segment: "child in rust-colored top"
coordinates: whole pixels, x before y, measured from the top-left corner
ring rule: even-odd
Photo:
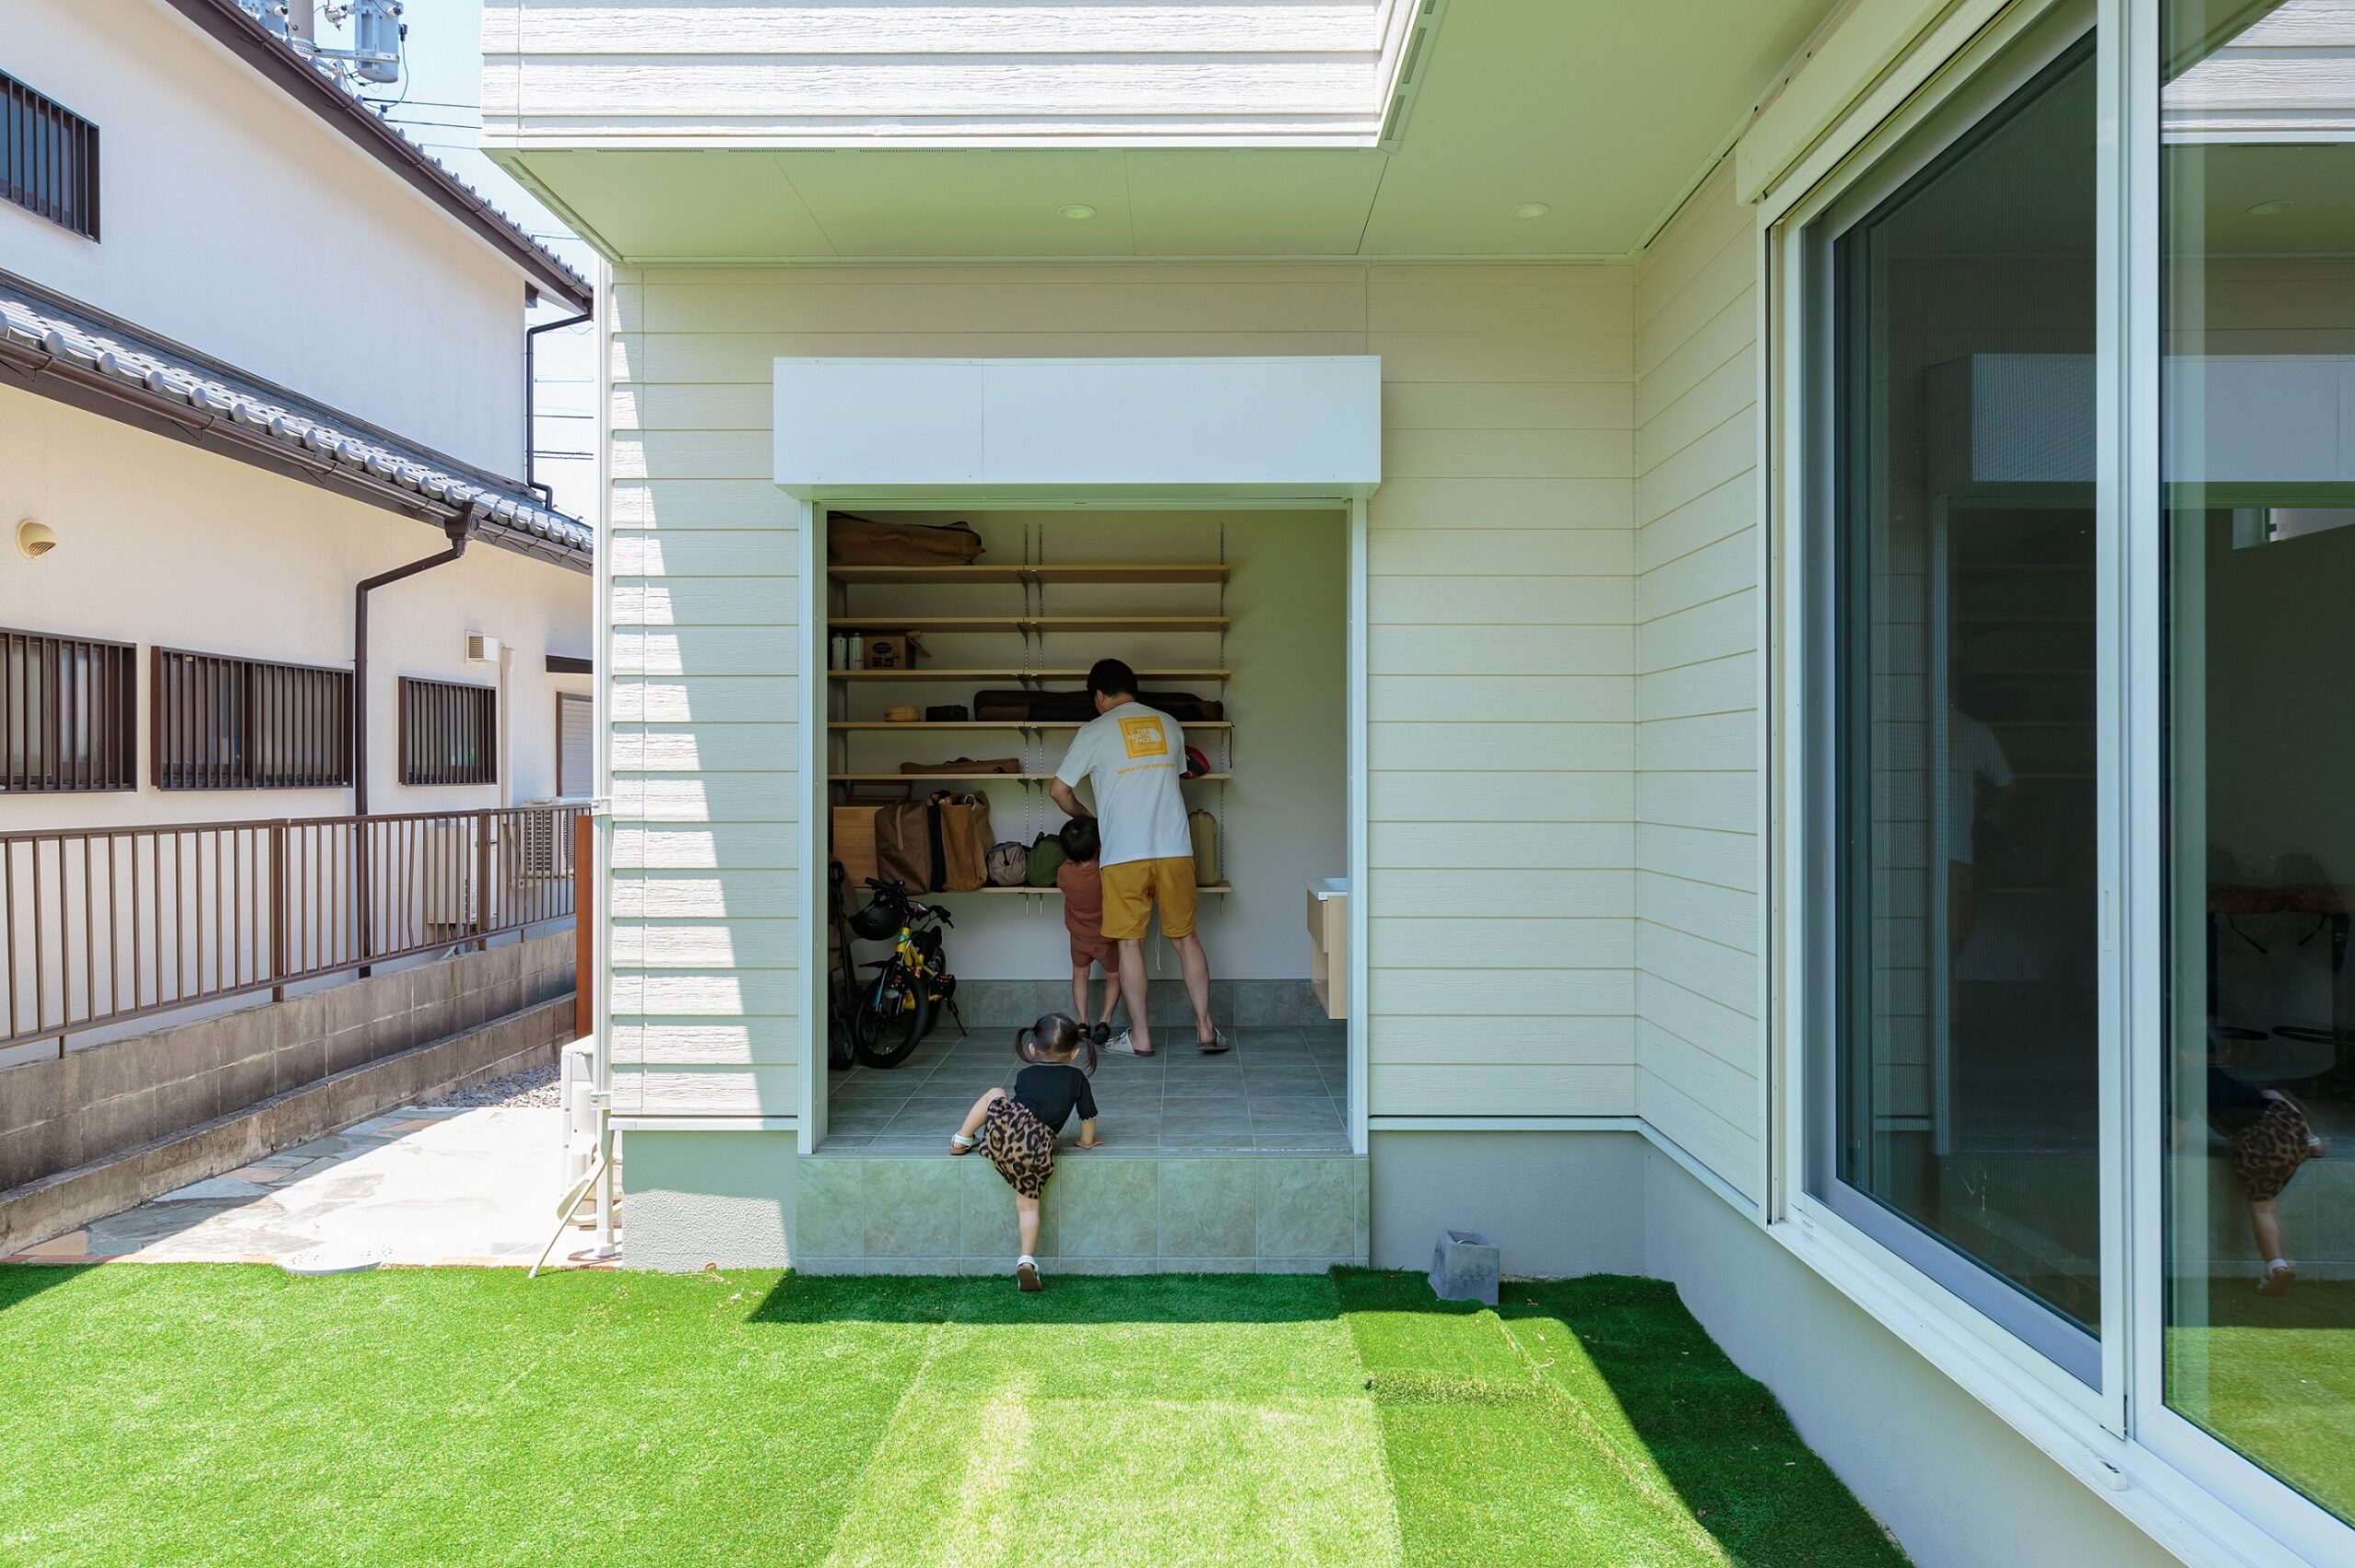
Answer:
[[[1102,894],[1098,861],[1101,853],[1100,835],[1095,819],[1083,817],[1068,820],[1058,834],[1067,858],[1056,875],[1056,884],[1063,895],[1073,973],[1074,1013],[1080,1021],[1089,1017],[1088,996],[1092,966],[1101,966],[1107,979],[1101,1017],[1090,1033],[1098,1046],[1109,1039],[1111,1016],[1121,997],[1120,944],[1102,934]]]

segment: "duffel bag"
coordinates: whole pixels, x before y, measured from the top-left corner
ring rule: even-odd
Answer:
[[[1041,833],[1028,851],[1026,877],[1028,886],[1035,888],[1050,888],[1056,886],[1056,874],[1068,859],[1057,834]]]
[[[971,704],[975,720],[1002,723],[1086,722],[1097,716],[1092,695],[1085,691],[999,690],[977,691]]]
[[[1017,841],[1005,841],[993,846],[988,853],[986,864],[987,877],[991,886],[1009,887],[1022,887],[1027,884],[1028,854],[1028,847]]]
[[[970,564],[983,553],[983,544],[969,523],[959,522],[938,526],[893,521],[882,521],[833,513],[828,527],[828,559],[841,565],[933,566]]]

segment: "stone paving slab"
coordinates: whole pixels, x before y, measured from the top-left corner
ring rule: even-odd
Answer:
[[[529,1266],[554,1229],[562,1185],[559,1160],[563,1112],[551,1108],[511,1105],[481,1108],[405,1106],[188,1186],[17,1254],[8,1262],[52,1264],[231,1262],[308,1265],[322,1257],[365,1258],[390,1266]],[[598,1266],[570,1257],[590,1246],[590,1232],[575,1228],[557,1244],[550,1267]]]

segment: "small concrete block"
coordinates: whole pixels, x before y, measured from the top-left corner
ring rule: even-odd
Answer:
[[[1441,1299],[1476,1301],[1492,1307],[1497,1304],[1501,1265],[1501,1247],[1481,1233],[1443,1230],[1436,1244],[1429,1277],[1433,1291]]]

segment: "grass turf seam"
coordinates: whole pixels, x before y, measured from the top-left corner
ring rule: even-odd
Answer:
[[[1674,1528],[1706,1554],[1726,1562],[1732,1561],[1723,1543],[1694,1517],[1686,1503],[1655,1470],[1633,1461],[1588,1411],[1552,1378],[1493,1310],[1479,1314],[1524,1365],[1538,1393],[1608,1459],[1631,1487],[1660,1508]]]

